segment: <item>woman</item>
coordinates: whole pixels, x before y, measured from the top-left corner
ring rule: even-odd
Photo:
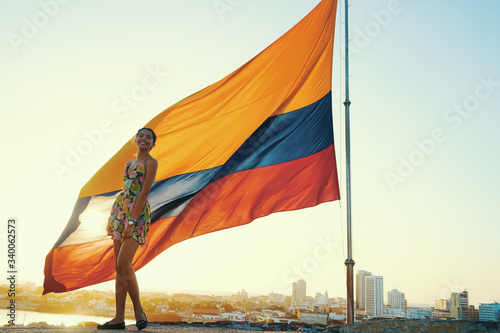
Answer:
[[[124,315],[127,292],[130,296],[134,307],[136,325],[139,330],[146,328],[148,324],[146,316],[141,305],[138,285],[135,273],[132,265],[132,261],[139,246],[144,246],[147,241],[147,235],[150,223],[150,206],[148,200],[148,195],[155,178],[158,165],[158,161],[150,156],[150,150],[155,146],[156,135],[152,129],[142,128],[137,132],[135,143],[138,149],[137,159],[127,162],[124,177],[124,186],[122,191],[117,197],[112,208],[107,228],[107,233],[113,240],[115,258],[116,278],[115,290],[116,316],[110,321],[96,327],[100,329],[125,329]]]

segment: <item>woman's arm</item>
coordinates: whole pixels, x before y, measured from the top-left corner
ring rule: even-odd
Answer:
[[[151,187],[154,182],[158,166],[158,162],[154,159],[151,159],[146,162],[146,174],[144,182],[142,186],[141,191],[136,201],[132,212],[130,218],[136,219],[139,217],[141,212],[148,197]]]
[[[109,236],[111,236],[112,232],[114,229],[112,224],[110,220],[108,218],[108,223],[106,229],[108,237]],[[126,162],[125,170],[124,171],[125,175],[128,175],[128,169],[132,162],[132,160]]]
[[[157,160],[151,159],[146,162],[146,174],[144,182],[142,186],[141,191],[136,201],[132,212],[130,218],[137,220],[143,208],[148,196],[156,175],[158,164]],[[129,225],[128,222],[122,234],[123,238],[130,237],[134,228],[134,225]]]

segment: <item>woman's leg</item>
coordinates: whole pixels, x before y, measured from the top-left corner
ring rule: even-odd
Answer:
[[[124,295],[128,292],[133,303],[136,321],[146,319],[144,315],[140,299],[139,289],[136,277],[135,272],[132,266],[132,262],[139,245],[139,244],[134,238],[125,238],[120,247],[116,263],[116,275],[117,287],[119,282],[126,291]]]
[[[116,314],[114,318],[107,323],[114,324],[124,322],[124,317],[125,307],[126,301],[127,291],[125,287],[117,277],[115,283],[115,300]],[[117,266],[118,256],[120,251],[121,245],[121,240],[113,240],[113,246],[115,258],[115,270]]]

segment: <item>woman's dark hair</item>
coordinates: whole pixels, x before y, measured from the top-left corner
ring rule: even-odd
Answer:
[[[147,130],[151,132],[153,137],[153,143],[155,143],[157,138],[156,134],[152,129],[145,127],[140,129],[139,129],[136,135],[136,138],[142,130]]]

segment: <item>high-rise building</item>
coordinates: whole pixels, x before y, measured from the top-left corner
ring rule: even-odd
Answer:
[[[437,310],[444,310],[449,311],[450,309],[450,299],[440,299],[434,301],[436,311]]]
[[[470,311],[469,306],[468,291],[464,290],[463,292],[459,293],[452,293],[450,300],[450,318],[456,318],[466,320],[470,320]]]
[[[500,321],[500,303],[480,303],[479,308],[479,320],[482,321]]]
[[[362,270],[358,270],[356,276],[356,298],[355,300],[357,309],[364,309],[365,307],[365,277],[368,276],[372,276],[371,272],[366,271]]]
[[[393,289],[387,293],[388,299],[388,304],[391,308],[395,308],[406,309],[406,304],[405,295],[406,294],[401,292],[396,289]]]
[[[470,305],[469,308],[470,319],[468,320],[475,321],[479,321],[479,310],[475,308],[475,306],[474,305]]]
[[[278,294],[273,292],[268,295],[268,301],[271,303],[283,303],[284,301],[284,296],[282,294]]]
[[[306,295],[306,284],[305,280],[301,279],[296,282],[293,282],[292,289],[292,301],[293,301],[295,305],[300,305],[303,300],[305,299]]]
[[[372,317],[381,317],[384,305],[383,302],[383,276],[365,276],[365,293],[366,291],[365,300],[365,315]]]
[[[432,311],[429,309],[414,308],[410,308],[406,311],[405,318],[410,319],[432,319],[433,317]]]
[[[327,305],[327,299],[325,295],[317,291],[315,295],[314,306],[323,306]]]
[[[458,293],[452,293],[450,299],[450,318],[453,318],[458,319],[459,317],[460,296],[460,294]]]

